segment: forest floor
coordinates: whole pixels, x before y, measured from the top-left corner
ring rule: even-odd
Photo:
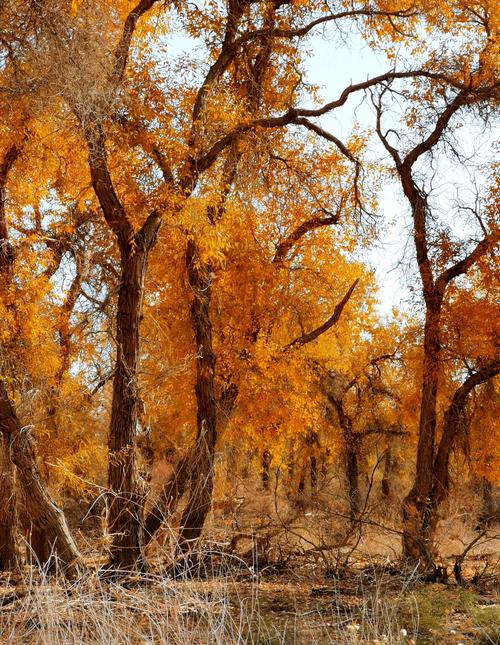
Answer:
[[[343,547],[324,550],[310,547],[322,538],[306,528],[302,520],[298,525],[267,526],[271,540],[259,541],[247,525],[242,532],[251,539],[238,541],[238,551],[231,550],[227,524],[212,525],[200,548],[198,567],[193,577],[181,572],[172,577],[173,533],[166,532],[148,546],[147,558],[151,566],[147,574],[128,575],[114,580],[99,575],[108,545],[99,525],[81,530],[75,524],[74,533],[87,559],[88,571],[79,581],[67,581],[61,576],[48,575],[33,565],[11,575],[0,574],[0,644],[25,645],[234,645],[325,645],[329,644],[404,645],[460,644],[500,645],[500,534],[496,527],[479,541],[473,530],[457,523],[445,525],[439,547],[449,577],[440,583],[422,579],[412,570],[401,570],[398,560],[399,536],[396,531],[382,532],[379,527],[365,526],[359,540],[348,540]],[[463,553],[468,551],[463,563],[463,584],[457,584],[452,571],[458,553]],[[247,521],[256,523],[257,515]]]
[[[331,643],[404,644],[442,644],[474,643],[483,645],[500,643],[500,605],[494,576],[490,576],[481,588],[464,585],[423,582],[414,575],[400,575],[392,567],[366,566],[361,570],[347,569],[341,577],[308,574],[306,582],[303,571],[286,571],[280,574],[264,573],[257,576],[235,571],[204,579],[172,579],[159,569],[146,575],[133,576],[114,582],[100,580],[94,571],[76,583],[44,575],[30,567],[11,579],[4,575],[0,582],[0,642],[17,644],[106,643],[113,644],[144,643],[153,644],[180,643],[184,645],[248,643],[262,645],[320,645]]]

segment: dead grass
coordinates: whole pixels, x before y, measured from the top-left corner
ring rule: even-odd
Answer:
[[[95,572],[71,584],[60,577],[50,578],[30,567],[16,584],[7,580],[3,585],[3,606],[0,611],[0,642],[16,645],[37,643],[51,645],[84,643],[93,644],[168,644],[196,645],[200,644],[229,645],[234,643],[265,644],[312,643],[383,643],[396,644],[411,642],[409,637],[416,629],[411,623],[405,628],[399,623],[394,595],[390,600],[377,585],[347,604],[340,590],[333,587],[331,596],[318,602],[312,599],[311,588],[289,586],[282,581],[270,586],[256,582],[240,583],[228,576],[206,581],[173,580],[161,574],[130,577],[117,583],[101,581]]]
[[[72,583],[59,576],[50,577],[32,567],[27,567],[18,579],[0,580],[0,643],[19,645],[133,644],[212,645],[248,644],[253,645],[324,645],[334,643],[344,645],[416,645],[474,643],[485,645],[499,643],[500,613],[493,596],[487,598],[455,585],[423,584],[412,571],[397,577],[392,570],[376,566],[360,571],[350,570],[338,578],[291,581],[289,575],[260,578],[248,574],[245,581],[228,567],[223,576],[219,566],[217,577],[193,580],[188,578],[172,579],[160,568],[154,573],[129,576],[117,582],[101,580],[96,569]]]

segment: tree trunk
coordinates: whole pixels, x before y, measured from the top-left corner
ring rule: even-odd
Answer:
[[[144,567],[142,522],[144,493],[140,488],[136,471],[134,439],[137,434],[141,403],[138,384],[139,334],[145,278],[149,253],[155,244],[161,224],[161,215],[156,209],[150,213],[138,232],[134,230],[129,217],[115,190],[107,162],[106,135],[102,123],[92,119],[85,122],[84,133],[87,144],[89,165],[93,188],[98,199],[106,222],[116,236],[120,252],[121,276],[118,298],[116,328],[116,365],[113,383],[113,398],[108,445],[109,449],[108,482],[110,493],[108,528],[113,537],[109,566],[122,569]]]
[[[317,491],[318,485],[318,470],[317,459],[315,455],[310,456],[310,474],[311,492],[314,493]]]
[[[434,482],[435,439],[436,429],[436,405],[440,367],[441,308],[448,283],[467,272],[487,251],[497,235],[492,232],[486,235],[467,255],[435,276],[433,264],[433,255],[430,251],[428,226],[431,210],[426,194],[413,175],[413,170],[418,160],[428,153],[439,143],[451,120],[458,110],[472,101],[468,89],[459,93],[448,103],[434,123],[434,129],[402,158],[399,151],[390,144],[381,129],[381,104],[377,106],[377,132],[383,144],[394,160],[403,191],[411,207],[413,222],[413,239],[426,309],[424,337],[424,354],[422,374],[422,388],[415,478],[411,489],[403,503],[403,536],[402,543],[403,557],[418,564],[423,568],[430,567],[434,569],[433,545],[426,530],[431,509],[431,493]]]
[[[12,569],[16,562],[17,556],[15,535],[17,524],[16,499],[15,486],[15,469],[11,459],[10,450],[7,443],[1,434],[0,437],[0,571],[7,571]]]
[[[198,442],[198,438],[191,452],[179,461],[171,477],[162,488],[161,492],[146,519],[144,540],[146,545],[150,542],[156,532],[162,524],[175,510],[186,490],[190,481],[191,469],[191,464],[197,457],[196,453]],[[233,383],[229,383],[224,389],[218,402],[217,409],[216,427],[222,429],[228,423],[238,395],[238,387]]]
[[[403,558],[413,562],[420,562],[422,567],[433,566],[433,545],[426,530],[430,510],[429,503],[433,481],[436,423],[436,406],[440,364],[440,316],[443,296],[440,292],[426,297],[426,317],[424,337],[424,352],[422,390],[415,478],[412,488],[403,503],[403,536],[402,540]]]
[[[269,490],[270,476],[271,453],[268,449],[264,449],[262,456],[262,483],[263,489],[267,491]]]
[[[143,546],[143,513],[144,495],[140,488],[136,470],[136,460],[134,440],[139,428],[140,402],[138,381],[139,341],[139,331],[148,251],[142,246],[136,244],[134,249],[129,244],[126,249],[121,248],[121,281],[119,290],[116,329],[117,350],[116,359],[116,370],[113,383],[113,395],[109,442],[108,484],[111,493],[108,517],[108,530],[113,536],[109,566],[122,569],[140,568],[144,567]]]
[[[381,484],[382,495],[386,498],[390,497],[391,493],[391,485],[390,483],[393,466],[392,452],[389,444],[383,454],[384,463],[384,467],[382,479]]]
[[[351,525],[355,524],[358,518],[360,507],[359,466],[358,460],[359,442],[359,438],[354,434],[352,420],[345,412],[341,400],[330,396],[330,400],[334,405],[337,410],[340,425],[342,432],[344,445],[345,474],[347,482],[349,505],[349,513]]]
[[[480,483],[481,487],[481,500],[482,504],[478,520],[478,527],[483,530],[489,527],[495,519],[496,512],[495,511],[495,502],[493,494],[493,488],[492,483],[483,476]]]
[[[18,516],[16,507],[15,468],[12,459],[10,438],[3,429],[2,419],[0,417],[0,571],[5,570],[10,570],[16,560],[16,545],[15,538],[18,521]],[[4,292],[8,292],[12,282],[12,270],[15,259],[14,248],[10,245],[5,206],[7,178],[10,171],[20,152],[20,146],[12,145],[7,151],[0,166],[0,289],[2,298]],[[6,303],[7,308],[13,310],[16,321],[15,312],[13,301],[9,298]],[[0,397],[3,398],[4,386],[0,376]],[[15,329],[11,337],[16,338]]]
[[[38,469],[31,439],[28,428],[22,426],[17,416],[4,385],[0,379],[0,428],[5,442],[10,443],[12,460],[16,467],[18,480],[22,495],[23,509],[27,533],[30,534],[32,527],[37,532],[43,533],[47,546],[44,561],[39,563],[48,570],[54,570],[59,566],[70,576],[78,576],[84,569],[83,560],[71,535],[62,512],[50,498],[41,478]]]
[[[212,342],[212,327],[209,312],[211,296],[211,273],[208,266],[200,264],[198,252],[195,242],[191,239],[187,242],[186,257],[186,265],[189,283],[193,292],[193,299],[191,307],[191,318],[197,349],[195,390],[197,405],[197,438],[191,466],[189,498],[181,520],[179,539],[179,547],[182,552],[189,551],[200,536],[211,505],[214,480],[214,463],[217,434],[217,422],[215,388],[215,358]]]
[[[439,516],[439,509],[441,505],[448,497],[450,485],[449,476],[449,460],[452,449],[463,427],[465,411],[469,395],[474,388],[497,375],[500,370],[500,360],[496,360],[483,366],[467,378],[464,382],[455,392],[450,405],[444,414],[443,430],[432,469],[433,482],[429,498],[428,511],[423,528],[426,538],[429,543],[433,541]]]
[[[346,440],[345,451],[345,461],[346,475],[348,487],[350,523],[354,525],[358,519],[360,507],[359,473],[357,446],[355,441],[349,441],[348,443]]]

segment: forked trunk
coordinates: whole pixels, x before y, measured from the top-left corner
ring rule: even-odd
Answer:
[[[202,532],[206,519],[211,507],[214,481],[215,435],[208,428],[208,424],[203,423],[196,445],[196,459],[191,465],[191,477],[188,501],[182,516],[179,534],[179,548],[182,553],[192,552]]]
[[[497,375],[500,370],[500,360],[496,360],[484,365],[474,373],[469,376],[455,392],[450,405],[444,415],[443,429],[433,466],[433,483],[429,498],[429,509],[424,527],[429,541],[433,541],[439,517],[439,508],[448,497],[450,488],[449,469],[449,462],[451,453],[456,440],[463,428],[466,407],[469,395],[474,388]]]

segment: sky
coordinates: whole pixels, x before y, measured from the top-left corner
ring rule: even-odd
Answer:
[[[310,53],[307,64],[308,76],[311,82],[321,87],[320,94],[326,102],[336,98],[348,84],[360,82],[388,71],[391,67],[385,57],[375,52],[355,36],[350,39],[349,46],[338,47],[330,40],[319,34],[312,37],[309,45]],[[379,299],[378,311],[381,316],[390,316],[394,307],[405,309],[409,294],[402,271],[398,266],[405,251],[407,235],[402,233],[400,225],[402,216],[408,221],[408,210],[396,186],[386,185],[380,196],[380,212],[387,229],[367,255],[368,261],[375,271],[379,288]],[[346,105],[329,116],[322,117],[322,126],[343,140],[347,139],[356,122],[371,127],[375,124],[373,110],[358,96],[350,99]]]

